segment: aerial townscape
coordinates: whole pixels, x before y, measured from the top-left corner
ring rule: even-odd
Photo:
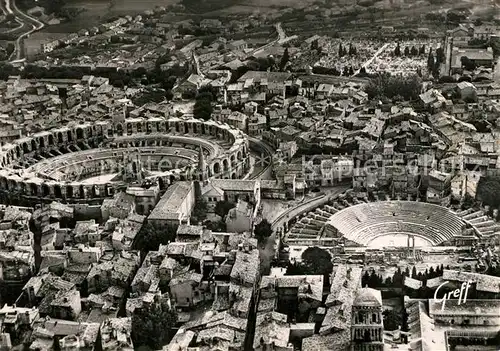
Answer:
[[[62,351],[149,350],[180,351],[500,351],[500,2],[487,0],[247,0],[0,0],[0,350]]]

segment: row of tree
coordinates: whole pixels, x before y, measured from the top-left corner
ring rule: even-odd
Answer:
[[[414,47],[416,46],[412,46],[410,49],[407,45],[404,50],[404,56],[410,57],[413,56],[425,55],[426,51],[426,49],[425,45],[423,45],[419,48]],[[398,57],[402,56],[401,55],[401,48],[399,43],[398,43],[394,51],[394,55]]]
[[[404,281],[405,277],[410,277],[424,282],[424,286],[427,280],[430,279],[442,276],[444,268],[443,265],[439,265],[435,268],[431,267],[424,272],[417,272],[415,265],[410,273],[408,266],[403,272],[398,266],[398,268],[392,277],[388,277],[384,279],[378,274],[372,271],[370,275],[367,270],[362,277],[362,286],[367,286],[373,288],[384,288],[382,287],[391,288],[389,287],[402,288],[404,285]],[[451,268],[448,265],[446,268],[447,269]]]
[[[354,70],[352,66],[344,66],[343,70],[341,71],[334,67],[330,68],[323,67],[319,66],[314,66],[312,71],[316,74],[330,75],[337,76],[351,76],[355,74]]]
[[[343,57],[347,55],[349,56],[353,56],[357,55],[357,50],[355,46],[354,46],[350,43],[347,50],[340,42],[339,46],[338,55],[339,57]]]
[[[445,62],[445,56],[443,48],[439,47],[440,48],[437,48],[435,53],[434,53],[431,48],[429,51],[427,63],[427,67],[429,72],[436,78],[440,77],[440,68],[441,64]]]

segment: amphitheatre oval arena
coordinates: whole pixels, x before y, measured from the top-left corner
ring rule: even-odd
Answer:
[[[424,202],[404,201],[382,201],[378,202],[357,204],[338,211],[329,218],[325,225],[325,236],[342,237],[346,246],[364,246],[378,248],[393,246],[400,247],[409,246],[409,241],[414,240],[411,245],[417,247],[445,245],[451,244],[454,239],[463,235],[467,229],[468,225],[464,220],[448,208]]]
[[[245,176],[250,166],[249,157],[249,145],[247,136],[239,130],[218,122],[176,118],[133,118],[115,122],[102,121],[91,124],[81,124],[40,132],[3,146],[0,152],[0,160],[2,168],[0,172],[0,189],[4,198],[43,201],[47,202],[57,200],[68,202],[99,202],[104,198],[113,196],[116,190],[131,182],[152,180],[159,183],[161,189],[174,181],[207,178],[237,179]]]

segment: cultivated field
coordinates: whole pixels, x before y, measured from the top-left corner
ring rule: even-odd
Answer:
[[[43,28],[43,32],[58,33],[68,33],[75,32],[83,28],[88,28],[97,25],[107,18],[118,15],[137,14],[149,9],[153,9],[157,6],[165,6],[179,2],[175,0],[101,0],[67,0],[67,8],[82,8],[86,10],[80,14],[76,18],[71,21]]]

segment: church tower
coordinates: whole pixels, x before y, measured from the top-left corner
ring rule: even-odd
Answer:
[[[194,183],[195,187],[195,194],[196,198],[197,198],[201,197],[201,193],[202,187],[207,185],[208,183],[208,179],[207,168],[203,151],[203,148],[200,146],[198,154],[198,165],[193,176]]]
[[[198,164],[196,172],[197,178],[197,180],[202,182],[204,186],[208,182],[207,165],[206,167],[205,157],[203,151],[203,147],[202,149],[201,145],[198,151]]]
[[[358,290],[357,296],[353,303],[352,310],[351,337],[351,351],[383,351],[384,347],[383,336],[382,296],[380,291],[366,287]]]

